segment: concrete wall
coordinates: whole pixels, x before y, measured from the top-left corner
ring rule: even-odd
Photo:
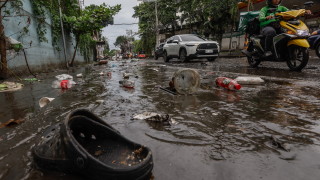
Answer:
[[[59,66],[64,68],[66,63],[65,61],[62,40],[62,34],[59,41],[59,47],[62,51],[57,51],[52,44],[51,17],[47,16],[45,26],[47,31],[46,36],[49,42],[40,42],[37,32],[37,24],[33,14],[32,13],[32,8],[30,0],[23,0],[24,5],[20,13],[27,16],[16,17],[12,17],[6,18],[7,20],[3,22],[5,29],[5,35],[21,42],[24,46],[29,65],[33,70],[38,71],[53,68]],[[26,68],[26,64],[24,56],[22,51],[17,53],[10,49],[7,56],[9,69],[17,69],[22,70]],[[67,60],[71,60],[75,44],[75,39],[72,35],[66,33],[67,55]],[[30,17],[31,23],[28,28],[29,32],[23,35],[22,30],[28,23],[28,17]],[[80,63],[85,61],[83,56],[80,56],[79,49],[76,58],[76,62]],[[10,9],[10,4],[8,4],[6,9]]]

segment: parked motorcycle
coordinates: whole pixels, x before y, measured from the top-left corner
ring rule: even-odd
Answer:
[[[313,35],[308,38],[308,41],[310,45],[310,49],[316,50],[315,51],[317,56],[320,58],[320,34],[316,34],[318,35]]]
[[[300,20],[298,18],[304,15],[306,11],[305,9],[295,10],[284,12],[276,13],[277,25],[281,26],[282,32],[273,38],[273,55],[265,57],[265,51],[261,42],[264,42],[264,36],[259,34],[260,33],[259,24],[259,20],[256,18],[249,22],[247,28],[248,41],[248,45],[247,49],[242,51],[247,57],[249,65],[252,67],[256,67],[263,61],[286,62],[289,68],[294,71],[300,71],[307,65],[309,58],[308,48],[310,47],[309,43],[307,40],[309,36],[309,30],[307,26]],[[269,9],[274,12],[277,10],[275,9]]]

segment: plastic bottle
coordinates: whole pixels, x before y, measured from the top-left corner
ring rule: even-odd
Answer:
[[[56,80],[52,82],[52,88],[63,89],[68,89],[72,87],[73,85],[72,81],[70,80]]]
[[[130,88],[134,88],[135,84],[135,82],[134,81],[126,80],[127,79],[123,80],[122,85],[123,87]]]
[[[241,85],[239,84],[234,80],[229,78],[223,77],[220,77],[216,78],[216,85],[224,88],[230,90],[237,90],[241,89]]]

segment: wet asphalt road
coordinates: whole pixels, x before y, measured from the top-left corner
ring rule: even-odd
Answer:
[[[0,122],[5,122],[11,119],[21,119],[26,121],[19,125],[0,129],[0,179],[82,179],[78,176],[40,171],[34,168],[30,151],[41,138],[43,131],[50,126],[62,121],[69,112],[77,108],[86,108],[91,110],[130,139],[151,148],[154,160],[154,166],[153,175],[155,179],[163,180],[174,179],[193,180],[197,179],[237,180],[248,179],[317,180],[320,176],[320,94],[319,90],[320,60],[315,58],[311,59],[307,67],[301,72],[290,72],[285,63],[275,63],[265,62],[257,69],[249,68],[244,58],[235,58],[231,59],[221,58],[212,63],[202,60],[185,63],[174,60],[164,64],[161,58],[159,60],[121,61],[111,61],[108,65],[96,66],[90,65],[67,72],[62,70],[40,75],[41,82],[27,83],[21,91],[0,94]],[[173,95],[159,89],[160,86],[166,87],[174,72],[181,68],[194,68],[201,74],[201,87],[196,94],[188,96]],[[258,75],[266,81],[265,85],[253,86],[244,86],[240,91],[234,92],[224,90],[214,86],[214,78],[221,76],[235,78],[240,75]],[[78,73],[83,73],[84,77],[80,79],[74,78],[78,85],[67,91],[58,90],[50,87],[55,75],[66,73],[74,76]],[[147,111],[168,114],[178,123],[171,126],[142,120],[132,120],[133,115]],[[136,74],[138,78],[132,78],[135,82],[135,89],[127,89],[118,85],[124,71]],[[45,96],[57,98],[41,110],[37,104],[39,99]],[[112,77],[100,76],[100,72],[112,72]]]

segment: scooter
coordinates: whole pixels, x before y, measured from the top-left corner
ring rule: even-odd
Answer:
[[[248,62],[251,67],[256,67],[263,61],[286,62],[289,68],[294,71],[300,71],[307,65],[309,58],[308,48],[311,46],[307,40],[310,34],[307,26],[300,20],[298,18],[304,15],[306,11],[305,9],[295,10],[284,12],[277,13],[275,8],[269,10],[274,12],[277,20],[277,25],[281,27],[282,33],[277,35],[273,39],[273,56],[265,56],[265,51],[261,42],[264,42],[265,37],[259,34],[261,31],[256,29],[259,27],[259,20],[256,18],[247,24],[247,28],[248,44],[247,49],[241,51],[247,56]]]
[[[313,35],[308,38],[308,41],[310,45],[310,49],[316,50],[315,51],[317,56],[320,58],[320,34],[316,34],[318,35]]]

